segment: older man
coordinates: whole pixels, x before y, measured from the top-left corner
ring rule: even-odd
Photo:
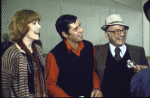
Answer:
[[[145,53],[143,48],[141,47],[130,45],[125,43],[127,35],[127,32],[129,28],[128,26],[124,24],[122,19],[120,15],[116,14],[106,17],[105,24],[101,29],[105,31],[105,35],[106,37],[109,41],[107,44],[103,45],[95,46],[96,59],[98,76],[99,76],[100,80],[101,82],[102,80],[101,86],[101,90],[103,94],[104,97],[130,97],[130,82],[133,75],[143,68],[147,68],[148,64],[148,62],[145,56]],[[127,67],[127,61],[130,60],[136,63],[137,64],[136,67],[130,68]]]

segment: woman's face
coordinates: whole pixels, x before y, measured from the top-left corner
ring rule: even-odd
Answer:
[[[28,24],[29,28],[29,30],[27,34],[26,33],[26,37],[34,41],[35,40],[39,40],[39,30],[41,27],[38,22],[39,21],[33,21],[33,22]]]

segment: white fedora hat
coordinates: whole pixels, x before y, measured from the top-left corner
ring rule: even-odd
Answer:
[[[107,26],[116,25],[120,25],[125,26],[128,30],[129,28],[129,26],[125,25],[123,22],[123,20],[121,16],[117,14],[113,14],[113,15],[108,16],[105,21],[105,25],[100,28],[105,31],[105,28],[106,30]]]

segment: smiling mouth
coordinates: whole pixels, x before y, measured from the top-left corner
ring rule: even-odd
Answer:
[[[127,38],[123,37],[121,38],[117,38],[117,40],[125,40]]]
[[[33,33],[38,34],[39,34],[39,31],[36,31]]]
[[[39,33],[34,32],[34,34],[40,35],[39,34]]]
[[[83,35],[79,36],[82,38],[83,38]]]

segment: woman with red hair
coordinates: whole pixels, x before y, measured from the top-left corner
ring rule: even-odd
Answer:
[[[40,17],[35,11],[23,9],[17,12],[16,12],[11,21],[9,26],[10,38],[15,44],[8,48],[4,54],[3,54],[1,62],[2,64],[2,93],[3,97],[46,97],[47,95],[45,81],[45,68],[43,59],[42,54],[42,48],[38,45],[33,43],[34,40],[38,40],[39,38],[39,29],[42,27],[39,25]]]

